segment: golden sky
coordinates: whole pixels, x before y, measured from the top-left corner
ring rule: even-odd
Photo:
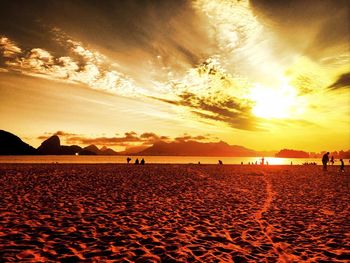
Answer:
[[[0,128],[12,132],[34,146],[39,146],[42,139],[55,133],[59,134],[64,143],[86,145],[94,143],[100,146],[106,145],[118,150],[142,144],[148,145],[157,140],[171,140],[185,138],[201,141],[223,141],[257,150],[300,149],[311,151],[350,149],[350,95],[349,6],[347,1],[320,0],[316,1],[274,1],[262,0],[248,1],[208,0],[182,1],[110,1],[4,1],[2,3],[0,29]]]

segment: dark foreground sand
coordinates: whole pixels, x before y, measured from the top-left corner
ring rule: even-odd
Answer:
[[[327,173],[323,173],[320,166],[277,166],[271,167],[216,165],[154,165],[136,166],[132,165],[16,164],[0,164],[0,262],[8,261],[23,262],[27,261],[44,262],[56,261],[67,262],[83,261],[88,262],[176,262],[258,262],[298,262],[302,261],[317,262],[350,262],[350,201],[349,172],[339,173],[337,166]]]

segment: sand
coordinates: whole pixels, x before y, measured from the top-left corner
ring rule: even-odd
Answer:
[[[324,173],[320,166],[272,166],[266,167],[241,165],[147,165],[143,166],[103,164],[0,164],[0,262],[48,262],[52,261],[73,262],[163,262],[348,262],[350,255],[350,226],[349,191],[350,167],[346,167],[346,173],[338,172],[339,167],[331,167],[330,171]]]

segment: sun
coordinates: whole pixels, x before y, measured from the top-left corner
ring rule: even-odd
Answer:
[[[250,98],[254,103],[252,110],[252,112],[255,116],[267,119],[277,119],[292,118],[298,110],[297,103],[297,97],[296,90],[292,87],[288,85],[284,85],[278,88],[265,87],[260,85],[255,85],[251,90],[250,94]]]

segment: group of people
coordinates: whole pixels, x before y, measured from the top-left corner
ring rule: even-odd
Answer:
[[[326,171],[327,171],[327,165],[329,161],[333,166],[334,162],[334,158],[332,155],[331,159],[329,159],[329,155],[330,153],[328,152],[324,154],[322,158],[323,170]],[[345,168],[343,159],[340,159],[340,171],[343,172],[345,171]]]
[[[303,163],[303,165],[317,165],[317,163],[315,162],[307,162]]]
[[[268,161],[265,161],[264,157],[260,159],[262,160],[261,161],[259,164],[258,161],[255,161],[255,163],[253,162],[248,162],[248,165],[259,165],[257,164],[262,165],[269,165]],[[241,162],[241,165],[243,165],[243,162]]]
[[[145,161],[143,157],[140,162],[138,158],[137,157],[134,163],[136,165],[140,165],[138,164],[143,165],[145,164]],[[127,157],[127,160],[126,158],[128,165],[132,159],[130,157]]]

